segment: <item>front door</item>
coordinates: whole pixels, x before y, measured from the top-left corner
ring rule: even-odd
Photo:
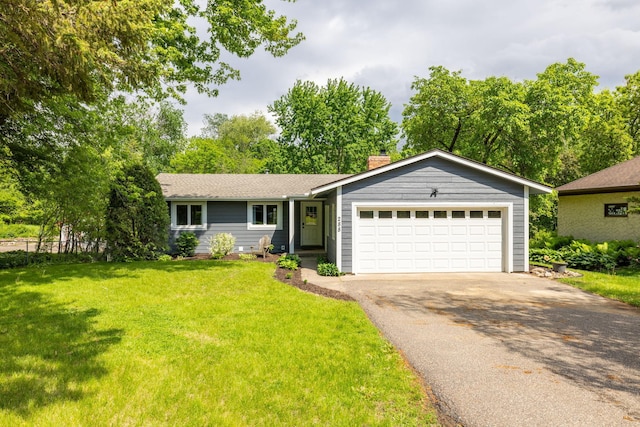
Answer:
[[[300,217],[301,221],[301,237],[300,246],[322,246],[322,233],[323,229],[322,210],[322,202],[301,202],[300,205],[301,209],[301,213]]]

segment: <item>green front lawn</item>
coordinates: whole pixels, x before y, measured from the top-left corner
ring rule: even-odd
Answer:
[[[184,261],[117,264],[60,265],[0,271],[0,425],[58,426],[63,425],[235,426],[240,425],[423,425],[436,422],[435,412],[428,405],[418,382],[396,351],[382,338],[356,303],[331,300],[305,293],[272,279],[274,265],[253,262]]]
[[[568,278],[561,279],[560,281],[590,292],[609,298],[624,302],[634,306],[640,307],[640,269],[626,268],[620,268],[613,274],[602,273],[586,271],[579,271],[584,277]]]

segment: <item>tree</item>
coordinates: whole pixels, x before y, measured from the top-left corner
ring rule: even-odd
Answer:
[[[266,162],[272,155],[275,149],[275,144],[271,137],[277,130],[261,113],[257,112],[249,116],[239,115],[229,117],[223,114],[205,115],[205,127],[200,138],[191,138],[185,150],[175,155],[171,161],[172,170],[179,173],[259,173],[264,171]]]
[[[292,34],[297,23],[266,9],[260,0],[208,0],[202,10],[193,0],[95,0],[4,0],[0,5],[2,48],[0,52],[0,124],[11,115],[32,110],[41,102],[57,95],[70,95],[85,103],[91,103],[116,89],[128,92],[141,90],[156,96],[166,93],[177,94],[184,91],[187,83],[192,83],[199,91],[216,94],[214,86],[239,76],[238,71],[219,59],[224,52],[241,57],[248,57],[261,45],[274,56],[281,56],[303,39],[301,34]],[[195,20],[206,22],[209,39],[201,40],[192,24]]]
[[[162,253],[168,251],[168,233],[170,221],[166,203],[163,197],[160,186],[149,168],[141,164],[133,164],[126,167],[113,182],[111,186],[106,216],[106,233],[107,247],[106,251],[114,260],[121,261],[135,259],[154,259]]]
[[[165,172],[170,169],[170,162],[172,157],[185,149],[187,142],[185,135],[187,126],[183,116],[183,111],[175,107],[167,101],[156,103],[148,99],[137,98],[133,101],[127,101],[125,97],[119,96],[111,99],[94,107],[100,118],[94,122],[92,132],[103,141],[102,146],[108,145],[123,159],[135,158],[146,163],[154,173]]]
[[[473,109],[469,94],[470,90],[467,80],[462,76],[460,71],[452,72],[441,66],[429,67],[430,75],[428,79],[416,77],[410,88],[416,92],[405,107],[403,114],[402,128],[406,143],[403,149],[403,155],[408,156],[435,148],[450,152],[454,152],[460,139],[464,138],[463,134],[469,131],[467,123],[470,119]]]
[[[586,71],[584,65],[570,58],[566,63],[552,64],[534,80],[517,83],[503,77],[489,77],[484,80],[468,81],[457,72],[451,72],[442,67],[432,67],[429,79],[416,78],[412,87],[416,91],[403,113],[403,133],[407,141],[402,155],[408,155],[434,148],[444,149],[532,179],[551,181],[560,168],[559,158],[565,149],[573,149],[589,117],[594,88],[597,83],[597,77]]]
[[[635,155],[640,155],[640,71],[633,74],[625,76],[626,85],[616,88],[615,95],[618,107],[625,120],[625,126],[628,133],[633,140],[632,153]]]
[[[299,81],[286,94],[269,106],[269,111],[276,115],[276,124],[282,130],[277,140],[277,152],[268,163],[269,170],[278,173],[355,173],[365,170],[367,157],[372,154],[377,154],[382,150],[394,153],[396,146],[397,125],[388,117],[390,106],[383,95],[369,88],[361,88],[342,79],[329,79],[325,87],[321,87],[310,81],[305,82]]]
[[[622,110],[618,108],[613,94],[607,89],[595,95],[593,105],[585,127],[580,135],[579,141],[581,145],[579,152],[580,170],[582,175],[588,175],[599,171],[631,158],[633,150],[633,139],[625,127],[625,119],[622,114]]]

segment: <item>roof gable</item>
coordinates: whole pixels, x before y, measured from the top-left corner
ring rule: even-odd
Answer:
[[[411,157],[374,169],[354,175],[349,176],[340,180],[313,188],[310,193],[314,195],[326,192],[338,187],[362,180],[419,162],[435,157],[445,159],[461,165],[487,173],[518,184],[529,187],[531,194],[538,194],[549,193],[553,190],[545,185],[518,176],[457,155],[437,149],[433,149],[422,154]]]
[[[571,182],[556,188],[559,194],[600,193],[605,192],[628,191],[633,191],[640,188],[640,156],[634,158]]]

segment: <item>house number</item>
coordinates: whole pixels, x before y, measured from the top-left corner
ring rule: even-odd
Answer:
[[[622,203],[620,204],[605,204],[605,217],[627,217],[627,211],[628,203]]]
[[[341,232],[341,218],[339,215],[337,218],[337,231],[340,232]]]

